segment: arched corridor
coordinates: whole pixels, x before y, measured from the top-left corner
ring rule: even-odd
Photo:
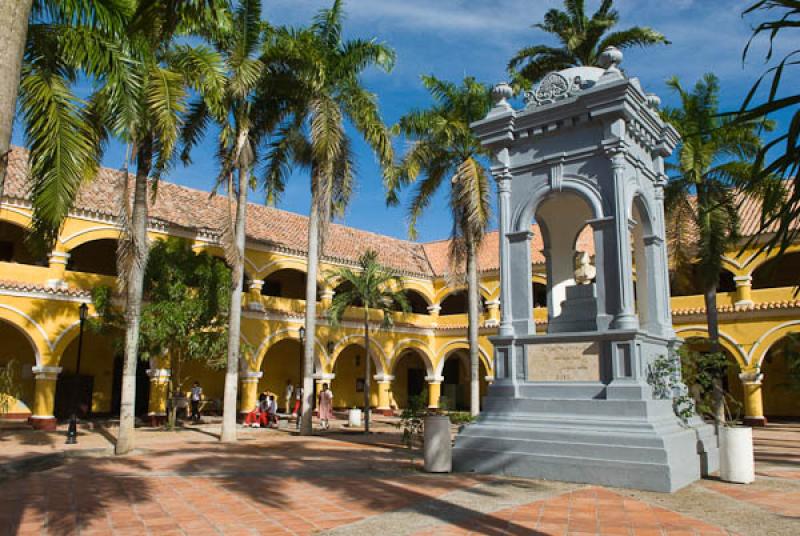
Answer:
[[[11,367],[9,371],[16,387],[16,396],[12,399],[9,393],[0,393],[0,397],[8,396],[4,403],[6,415],[12,418],[27,418],[32,412],[34,397],[35,380],[32,368],[36,365],[34,348],[22,329],[8,322],[0,320],[0,340],[3,344],[0,348],[0,368]]]
[[[118,241],[114,239],[101,239],[88,242],[80,245],[71,250],[69,258],[67,262],[67,270],[104,275],[113,276],[117,275],[116,257]]]
[[[458,349],[447,355],[443,364],[442,373],[441,397],[438,406],[451,410],[466,411],[470,409],[471,384],[469,354],[467,349]],[[488,373],[482,359],[479,359],[479,375],[480,395],[481,399],[485,396],[488,384],[485,378]]]
[[[772,345],[767,352],[761,364],[761,371],[764,375],[762,383],[762,390],[764,413],[767,418],[784,417],[800,417],[800,332],[785,336]]]
[[[427,372],[425,363],[422,357],[417,350],[410,349],[402,353],[394,365],[393,373],[394,377],[392,384],[392,394],[397,408],[403,409],[409,407],[409,402],[412,397],[422,395],[426,388],[426,380]],[[427,399],[423,402],[427,405]]]
[[[46,256],[31,251],[26,242],[28,231],[24,228],[6,221],[0,221],[0,262],[6,262],[20,264],[43,266],[47,266],[48,262]]]
[[[333,405],[337,408],[363,407],[364,401],[365,357],[365,351],[363,346],[359,344],[350,344],[339,352],[335,359],[333,371],[335,377],[330,383],[330,387],[334,394]],[[378,391],[377,382],[371,377],[370,403],[373,408],[378,405]],[[371,352],[372,358],[371,376],[378,374],[381,370],[380,362],[374,354],[374,347]]]
[[[302,366],[303,348],[299,339],[293,338],[284,338],[271,346],[267,351],[262,362],[260,370],[263,374],[259,381],[258,386],[259,393],[266,390],[276,395],[276,401],[282,409],[285,403],[284,398],[287,381],[291,381],[293,386],[302,385]]]

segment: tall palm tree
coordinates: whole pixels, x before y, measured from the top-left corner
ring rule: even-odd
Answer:
[[[780,61],[774,64],[755,82],[738,111],[738,121],[746,122],[786,110],[793,115],[791,119],[784,124],[791,125],[761,148],[750,183],[752,187],[772,191],[763,204],[763,214],[759,236],[772,235],[764,247],[779,246],[781,252],[794,242],[800,231],[796,223],[800,220],[800,106],[800,93],[780,86],[788,67],[796,68],[800,49],[790,47]],[[800,26],[800,4],[795,0],[758,0],[748,7],[742,14],[770,13],[770,17],[765,17],[756,25],[743,53],[743,61],[747,58],[752,42],[763,33],[769,34],[769,47],[765,58],[767,62],[772,61],[775,40]],[[770,88],[764,101],[756,104],[757,99],[763,94],[762,88],[768,80]]]
[[[347,309],[351,307],[360,307],[364,331],[365,347],[365,376],[364,401],[365,433],[369,433],[370,411],[371,358],[370,353],[370,310],[379,310],[382,316],[381,326],[388,329],[392,324],[392,312],[399,309],[406,313],[409,309],[408,300],[402,290],[402,281],[399,275],[381,265],[377,260],[378,253],[373,250],[368,250],[359,256],[357,269],[344,267],[330,271],[327,276],[328,281],[344,283],[346,289],[336,294],[327,313],[332,325],[338,325]]]
[[[426,110],[409,112],[392,129],[414,143],[397,166],[389,175],[389,203],[397,203],[397,190],[422,178],[417,184],[409,208],[410,223],[409,232],[412,238],[416,236],[416,223],[419,216],[430,204],[435,194],[446,180],[449,184],[450,208],[453,216],[451,260],[455,266],[466,260],[466,273],[468,296],[468,330],[471,376],[471,395],[470,406],[473,416],[479,412],[479,357],[478,334],[480,318],[479,308],[478,251],[490,222],[490,192],[489,175],[483,163],[488,155],[470,129],[470,123],[484,117],[491,107],[490,88],[470,77],[465,78],[460,86],[429,76],[423,76],[422,81],[436,102]]]
[[[665,108],[661,113],[680,133],[682,140],[677,152],[676,161],[668,164],[667,169],[671,176],[666,189],[665,204],[670,217],[670,238],[673,243],[673,250],[680,253],[674,257],[673,271],[693,271],[704,296],[711,352],[719,352],[719,325],[717,311],[717,291],[724,253],[736,244],[739,238],[738,228],[739,220],[736,190],[746,184],[752,172],[752,164],[762,145],[758,131],[772,128],[772,124],[763,120],[739,123],[718,114],[719,83],[714,75],[706,74],[690,92],[684,89],[676,77],[668,81],[668,85],[678,94],[681,108]],[[722,404],[721,379],[718,379],[715,392],[717,419],[724,419]],[[743,193],[755,195],[755,191]]]
[[[0,68],[8,71],[8,77],[0,75],[0,171],[0,197],[2,194],[15,100],[19,91],[19,109],[29,154],[34,226],[37,237],[43,239],[41,245],[49,245],[74,200],[78,186],[84,181],[93,178],[97,169],[100,150],[99,140],[82,100],[76,97],[73,90],[77,77],[84,76],[94,82],[115,83],[130,77],[130,66],[125,52],[119,44],[121,35],[131,15],[134,4],[132,0],[101,0],[94,2],[86,0],[35,0],[29,20],[12,20],[8,37],[23,37],[24,53],[21,59],[13,50],[19,43],[0,46]],[[21,15],[26,2],[10,7],[11,14]],[[13,58],[1,58],[11,51]],[[5,87],[10,82],[14,87]]]
[[[553,8],[546,13],[543,21],[532,26],[556,37],[561,46],[536,45],[520,49],[509,62],[508,69],[514,80],[515,84],[521,87],[528,87],[541,79],[546,73],[576,66],[596,66],[600,55],[606,47],[613,46],[621,49],[637,46],[650,46],[661,43],[669,44],[665,36],[649,27],[636,26],[620,31],[608,33],[619,21],[619,14],[613,7],[613,0],[603,0],[597,11],[590,17],[585,13],[585,0],[564,0],[565,11]]]
[[[308,223],[308,250],[304,347],[303,360],[303,384],[304,394],[301,434],[310,434],[312,421],[314,349],[316,328],[316,302],[319,258],[323,250],[328,224],[334,215],[341,214],[349,202],[354,176],[354,168],[351,137],[345,127],[345,119],[371,148],[380,163],[386,167],[391,165],[393,154],[390,135],[380,116],[376,97],[363,86],[360,76],[364,70],[375,67],[388,72],[394,64],[394,52],[387,46],[374,40],[343,40],[343,9],[341,0],[334,0],[331,8],[320,10],[309,29],[282,31],[280,51],[285,65],[291,66],[295,82],[294,91],[298,102],[294,104],[291,116],[276,132],[265,176],[265,188],[269,199],[273,201],[282,193],[291,166],[296,165],[311,170],[311,204]]]
[[[194,36],[213,38],[229,26],[229,6],[227,0],[203,0],[188,2],[177,0],[139,0],[125,36],[124,43],[130,54],[132,67],[130,78],[119,83],[107,83],[94,94],[88,105],[106,134],[113,135],[128,145],[130,160],[136,163],[132,200],[128,192],[129,182],[125,173],[120,217],[123,228],[118,250],[119,280],[125,294],[126,312],[126,328],[120,414],[120,428],[115,450],[117,454],[128,453],[134,445],[135,394],[139,333],[144,277],[149,248],[147,236],[148,214],[148,191],[151,175],[154,196],[158,181],[171,164],[175,154],[191,89],[205,95],[221,95],[222,63],[218,54],[205,45],[191,46],[183,38]]]
[[[218,156],[221,166],[218,182],[227,186],[229,208],[222,238],[226,259],[232,270],[227,359],[223,405],[223,417],[220,440],[224,442],[236,442],[236,415],[241,327],[241,304],[243,287],[247,208],[247,195],[252,182],[252,167],[257,159],[256,152],[258,142],[253,123],[255,92],[265,70],[264,64],[258,56],[262,41],[261,0],[242,0],[236,8],[230,33],[220,36],[215,47],[224,60],[223,95],[203,95],[190,105],[190,113],[182,134],[183,149],[182,158],[186,164],[190,162],[189,152],[202,138],[210,119],[219,125]]]

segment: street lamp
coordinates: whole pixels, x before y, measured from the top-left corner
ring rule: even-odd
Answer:
[[[77,444],[77,392],[80,387],[80,368],[82,352],[82,344],[85,321],[88,315],[88,304],[82,303],[79,307],[79,334],[75,375],[75,381],[73,382],[72,397],[72,412],[68,428],[66,444]]]

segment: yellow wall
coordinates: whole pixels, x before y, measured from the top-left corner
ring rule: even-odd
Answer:
[[[357,392],[356,387],[357,379],[365,379],[365,352],[363,346],[351,345],[342,351],[335,362],[333,371],[336,375],[330,387],[334,395],[334,408],[364,407],[364,391]],[[371,379],[371,404],[374,408],[378,404],[377,381]],[[373,368],[372,377],[375,373],[375,360],[373,357]],[[358,367],[355,363],[358,355]]]
[[[81,354],[81,375],[92,375],[93,381],[92,412],[97,413],[107,413],[112,412],[111,403],[114,368],[114,359],[118,352],[113,337],[94,333],[87,328],[84,332],[83,348]],[[78,341],[76,337],[64,351],[60,364],[64,372],[74,373],[76,368]],[[122,333],[117,334],[121,337]]]
[[[24,403],[31,406],[36,383],[30,370],[37,352],[44,367],[72,367],[76,349],[78,305],[89,297],[76,295],[75,291],[114,283],[113,277],[67,270],[62,256],[94,240],[118,238],[118,229],[94,220],[71,217],[66,221],[48,267],[0,261],[0,281],[15,282],[35,290],[0,291],[0,362],[11,354],[24,356],[26,371],[22,381]],[[745,297],[755,303],[758,308],[720,313],[722,343],[739,365],[728,374],[734,396],[741,396],[739,370],[754,371],[772,346],[787,332],[800,332],[799,309],[774,306],[796,300],[793,287],[720,293],[719,306],[731,309]],[[454,352],[466,349],[466,315],[406,314],[394,314],[395,330],[374,329],[372,354],[376,361],[373,374],[396,375],[390,393],[396,405],[405,405],[408,363],[394,364],[408,349],[417,352],[427,375],[441,373],[441,361]],[[260,306],[270,317],[246,308],[242,326],[243,342],[251,371],[264,371],[257,388],[273,390],[282,397],[287,378],[298,384],[300,371],[300,347],[297,339],[306,303],[301,300],[246,294],[246,307]],[[363,335],[358,311],[350,311],[341,327],[329,328],[321,317],[315,340],[320,373],[336,373],[331,386],[337,407],[361,406],[364,394],[356,392],[356,378],[363,378]],[[108,340],[88,334],[81,371],[95,376],[94,412],[110,411],[114,350]],[[786,369],[774,360],[763,365],[765,413],[800,416],[795,397],[781,387]],[[250,279],[261,280],[283,269],[305,270],[305,259],[277,251],[265,251],[263,246],[246,252],[246,270]],[[225,374],[190,362],[183,370],[187,391],[193,379],[199,379],[208,398],[221,399]],[[444,278],[409,277],[406,283],[434,306],[454,290]],[[741,255],[730,253],[724,260],[726,269],[739,278],[747,278],[770,258],[753,249]],[[681,313],[674,316],[675,329],[681,337],[704,335],[705,318],[701,313]],[[5,204],[0,211],[0,220],[23,226],[30,224],[29,209]],[[487,338],[496,328],[481,328],[482,374],[492,375],[492,347]],[[490,272],[481,279],[481,293],[485,300],[496,300],[500,292],[497,272]],[[702,296],[673,297],[672,310],[703,308]],[[532,313],[540,331],[545,329],[546,309],[537,307]],[[70,293],[41,290],[56,280],[71,288]],[[219,247],[199,242],[196,247],[221,256]],[[544,266],[533,266],[533,280],[543,281]],[[497,309],[483,314],[483,319],[497,320]],[[373,380],[373,405],[378,405],[377,381]],[[462,385],[467,381],[468,369],[462,365]],[[359,368],[355,367],[355,353],[362,355]],[[373,311],[370,318],[377,323],[381,316]],[[152,231],[151,238],[164,237],[163,233]],[[323,262],[322,273],[334,267]],[[790,247],[790,251],[800,251],[800,243]]]

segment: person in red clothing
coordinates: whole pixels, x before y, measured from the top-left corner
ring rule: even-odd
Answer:
[[[255,408],[250,412],[249,412],[245,418],[244,425],[253,427],[260,426],[266,426],[266,405],[267,397],[266,393],[262,393],[259,397],[259,401]]]

